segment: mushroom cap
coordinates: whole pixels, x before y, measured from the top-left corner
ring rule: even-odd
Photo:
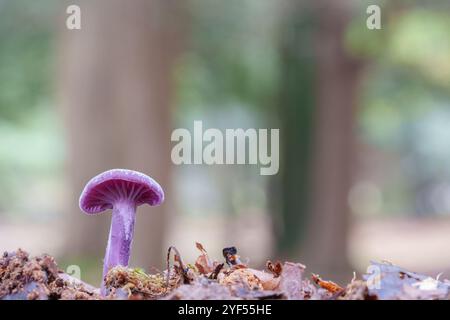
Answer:
[[[80,196],[79,202],[79,206],[81,210],[88,214],[93,214],[100,213],[108,209],[112,209],[115,202],[122,201],[130,201],[134,202],[136,206],[147,203],[151,206],[156,206],[163,202],[164,198],[164,193],[161,187],[155,180],[144,174],[136,171],[124,169],[113,169],[102,173],[92,178],[86,185]]]

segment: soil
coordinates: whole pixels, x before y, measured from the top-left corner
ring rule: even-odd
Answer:
[[[265,270],[256,270],[242,263],[235,248],[227,248],[223,250],[224,262],[212,261],[203,246],[197,242],[197,248],[200,252],[198,259],[192,264],[185,264],[176,247],[169,247],[167,258],[167,270],[154,274],[147,274],[141,269],[135,269],[118,266],[110,270],[105,279],[106,297],[100,296],[100,290],[59,270],[53,257],[47,254],[30,258],[27,252],[20,249],[9,253],[5,252],[0,260],[0,300],[52,300],[146,299],[166,299],[183,300],[196,299],[237,300],[282,299],[305,300],[362,300],[385,299],[450,299],[450,281],[433,278],[412,272],[386,262],[380,263],[372,263],[369,268],[370,274],[363,275],[361,279],[354,278],[348,285],[341,286],[331,281],[327,281],[314,274],[307,275],[305,266],[299,263],[268,261]],[[174,252],[172,267],[170,256]]]
[[[87,299],[101,299],[97,289],[74,278],[58,269],[57,265],[53,257],[45,254],[37,257],[30,258],[28,253],[20,249],[14,252],[5,252],[0,260],[0,299],[7,300],[47,300],[62,299],[66,300]]]

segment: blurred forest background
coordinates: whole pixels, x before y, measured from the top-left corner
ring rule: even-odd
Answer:
[[[45,251],[57,257],[62,267],[72,264],[80,265],[84,281],[100,282],[101,267],[111,215],[88,217],[78,209],[78,197],[85,183],[95,174],[118,166],[145,172],[160,182],[166,191],[166,203],[158,208],[139,208],[132,257],[133,266],[163,268],[165,248],[175,244],[186,261],[197,255],[194,241],[200,241],[214,258],[221,259],[221,248],[232,245],[254,266],[262,267],[266,259],[289,259],[305,263],[310,271],[342,282],[352,279],[352,271],[364,272],[370,260],[384,259],[417,271],[450,276],[450,73],[450,5],[449,1],[263,0],[134,0],[56,1],[0,0],[0,251],[22,247],[35,255]],[[280,128],[280,172],[274,176],[260,176],[256,166],[173,166],[170,158],[172,129],[181,127],[191,129],[195,120],[202,120],[207,128]],[[67,5],[79,4],[82,14],[82,30],[66,30]],[[372,3],[382,7],[381,30],[368,30],[366,7]]]

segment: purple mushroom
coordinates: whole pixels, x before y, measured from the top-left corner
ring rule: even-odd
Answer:
[[[94,177],[88,182],[80,196],[79,203],[81,210],[88,214],[98,214],[108,209],[112,209],[112,219],[108,242],[104,261],[103,272],[102,293],[105,294],[104,282],[107,272],[116,265],[128,266],[130,255],[130,249],[133,237],[136,212],[137,206],[147,203],[151,206],[156,206],[163,202],[164,198],[164,193],[160,185],[153,179],[142,173],[130,170],[122,169],[114,169],[102,173]]]

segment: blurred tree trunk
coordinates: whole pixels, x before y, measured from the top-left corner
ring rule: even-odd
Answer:
[[[318,1],[312,5],[302,4],[289,11],[291,16],[284,30],[284,44],[282,52],[285,67],[282,79],[281,104],[283,108],[282,123],[284,144],[283,149],[284,166],[281,177],[282,227],[278,237],[278,248],[284,256],[300,259],[325,276],[332,275],[334,279],[349,271],[347,260],[347,244],[349,208],[347,202],[348,191],[350,187],[353,162],[353,128],[355,120],[355,104],[360,64],[348,55],[343,47],[345,30],[350,18],[348,3],[341,1]]]
[[[319,10],[319,22],[315,37],[315,45],[317,57],[317,100],[315,114],[315,131],[313,145],[312,171],[311,216],[306,243],[305,252],[310,261],[310,265],[325,276],[342,279],[346,276],[351,277],[347,254],[350,210],[348,204],[348,195],[352,181],[352,170],[355,166],[354,139],[354,131],[359,78],[362,68],[362,63],[349,55],[344,46],[345,32],[351,17],[351,3],[343,1],[320,1],[316,10]]]
[[[312,121],[315,97],[314,90],[314,78],[315,74],[314,55],[311,43],[313,29],[315,21],[311,7],[298,1],[289,1],[287,6],[281,9],[281,17],[283,21],[280,31],[281,76],[279,101],[277,105],[280,122],[280,173],[275,177],[276,183],[271,185],[270,194],[274,195],[271,211],[279,214],[275,218],[276,254],[285,259],[297,257],[299,245],[304,239],[305,224],[307,219],[309,200],[309,185],[308,176],[310,164],[310,147],[312,136]]]
[[[144,0],[97,0],[93,1],[73,1],[69,3],[80,5],[82,14],[82,30],[63,31],[60,40],[61,57],[60,66],[60,92],[68,133],[68,154],[72,204],[71,208],[68,249],[72,255],[84,255],[103,256],[111,217],[109,213],[98,216],[87,216],[81,213],[76,200],[85,184],[91,177],[105,170],[120,167],[141,171],[155,178],[167,192],[169,185],[171,161],[170,151],[172,85],[172,70],[179,50],[180,30],[182,26],[182,9],[179,1],[157,0],[148,1]],[[157,209],[142,205],[138,210],[131,263],[146,268],[150,266],[161,267],[164,261],[162,248],[170,197]]]

